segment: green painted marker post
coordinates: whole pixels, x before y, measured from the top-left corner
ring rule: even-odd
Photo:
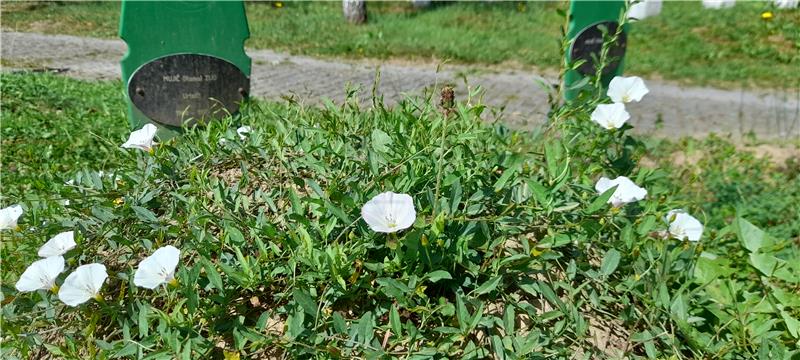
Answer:
[[[620,16],[625,8],[625,1],[616,0],[612,1],[582,0],[574,0],[570,2],[569,21],[567,36],[570,40],[570,47],[567,52],[565,61],[568,65],[574,60],[581,59],[588,60],[577,71],[573,70],[568,71],[564,77],[565,90],[564,95],[566,100],[572,100],[578,96],[578,91],[574,89],[570,90],[570,86],[579,82],[585,77],[594,75],[596,71],[592,58],[592,54],[599,57],[603,41],[602,31],[597,25],[603,25],[611,35],[616,31]],[[602,77],[603,86],[607,86],[614,76],[621,75],[623,70],[625,49],[627,44],[627,26],[625,26],[618,42],[609,52],[609,56],[618,60],[612,63],[604,69]]]
[[[128,44],[128,52],[121,61],[122,75],[128,107],[130,125],[134,130],[149,122],[159,126],[159,136],[169,138],[179,133],[182,126],[188,126],[237,112],[241,101],[247,97],[250,89],[251,60],[244,51],[244,41],[250,36],[243,1],[123,1],[120,25],[120,37]]]

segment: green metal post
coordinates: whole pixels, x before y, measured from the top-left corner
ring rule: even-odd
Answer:
[[[135,130],[147,123],[155,123],[159,128],[159,137],[173,137],[186,122],[188,116],[208,118],[218,117],[222,112],[238,110],[238,103],[248,94],[251,65],[251,60],[244,51],[244,41],[250,36],[243,1],[131,1],[123,0],[121,9],[120,36],[128,44],[128,52],[121,61],[122,75],[128,105],[130,126]]]
[[[596,71],[592,59],[592,54],[599,57],[599,50],[602,44],[602,34],[598,25],[605,25],[608,31],[613,34],[617,27],[621,15],[625,8],[625,1],[616,0],[612,1],[582,0],[574,0],[570,2],[569,21],[567,36],[570,42],[570,47],[567,52],[565,61],[569,65],[573,60],[582,59],[588,60],[578,71],[571,70],[566,73],[564,79],[565,93],[565,100],[572,100],[578,96],[578,89],[569,90],[570,86],[579,82],[585,77],[594,75]],[[611,63],[609,67],[605,68],[601,80],[606,87],[613,77],[622,74],[624,62],[624,53],[627,42],[627,26],[625,26],[619,42],[611,48],[610,55],[619,58],[618,62]]]

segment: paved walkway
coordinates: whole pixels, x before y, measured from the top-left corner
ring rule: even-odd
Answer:
[[[380,66],[381,76],[379,91],[390,104],[402,98],[404,94],[417,95],[425,88],[438,83],[455,83],[458,97],[464,98],[468,92],[460,75],[466,73],[470,87],[481,85],[485,90],[484,101],[490,105],[504,108],[504,117],[512,126],[521,127],[544,122],[547,109],[546,94],[536,83],[540,80],[553,82],[527,71],[493,69],[475,72],[475,67],[445,66],[438,73],[435,64],[419,65],[380,64],[374,61],[323,60],[304,56],[296,56],[265,50],[248,50],[253,61],[251,94],[272,100],[286,96],[294,96],[303,102],[313,104],[327,97],[337,102],[344,98],[346,84],[361,86],[363,98],[369,97],[376,71]],[[764,91],[754,92],[695,87],[684,87],[660,81],[645,80],[651,92],[642,102],[630,104],[631,122],[637,132],[669,137],[686,135],[702,136],[711,132],[730,133],[738,137],[751,131],[763,138],[783,139],[800,137],[800,88],[788,93]],[[64,74],[84,79],[117,79],[121,76],[119,62],[127,47],[122,40],[108,40],[60,35],[46,35],[31,33],[2,32],[0,41],[3,62],[17,68],[49,68],[65,69]]]

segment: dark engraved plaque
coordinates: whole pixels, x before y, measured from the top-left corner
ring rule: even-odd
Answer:
[[[576,61],[581,59],[586,61],[577,70],[584,75],[594,75],[596,72],[595,62],[594,58],[599,58],[603,43],[603,33],[599,27],[604,25],[610,38],[617,31],[618,23],[613,21],[607,21],[594,24],[587,27],[582,30],[575,39],[570,50],[571,60]],[[606,74],[613,72],[619,65],[620,61],[625,53],[627,36],[625,32],[621,32],[616,43],[612,44],[609,50],[608,59],[611,60],[601,73]]]
[[[232,63],[213,56],[194,54],[177,54],[159,58],[143,65],[133,73],[128,84],[128,94],[134,106],[149,118],[159,123],[172,126],[180,126],[189,119],[195,122],[201,119],[217,118],[237,112],[241,101],[246,97],[249,90],[249,78]]]

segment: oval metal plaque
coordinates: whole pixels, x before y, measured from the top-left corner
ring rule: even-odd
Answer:
[[[159,58],[143,65],[132,74],[128,87],[128,95],[134,105],[150,119],[159,123],[174,126],[190,125],[202,119],[220,118],[237,112],[241,101],[246,97],[249,90],[249,78],[233,64],[225,60],[213,56],[196,54],[177,54]]]
[[[586,61],[577,70],[584,75],[594,75],[596,72],[594,57],[599,57],[603,43],[603,33],[599,26],[605,26],[607,30],[608,34],[613,34],[617,31],[618,23],[613,21],[607,21],[591,25],[583,29],[578,35],[571,46],[570,53],[572,61],[581,59]],[[622,32],[619,37],[617,42],[610,47],[608,57],[613,60],[603,69],[602,73],[606,74],[614,72],[617,68],[625,52],[627,41],[626,33]]]

